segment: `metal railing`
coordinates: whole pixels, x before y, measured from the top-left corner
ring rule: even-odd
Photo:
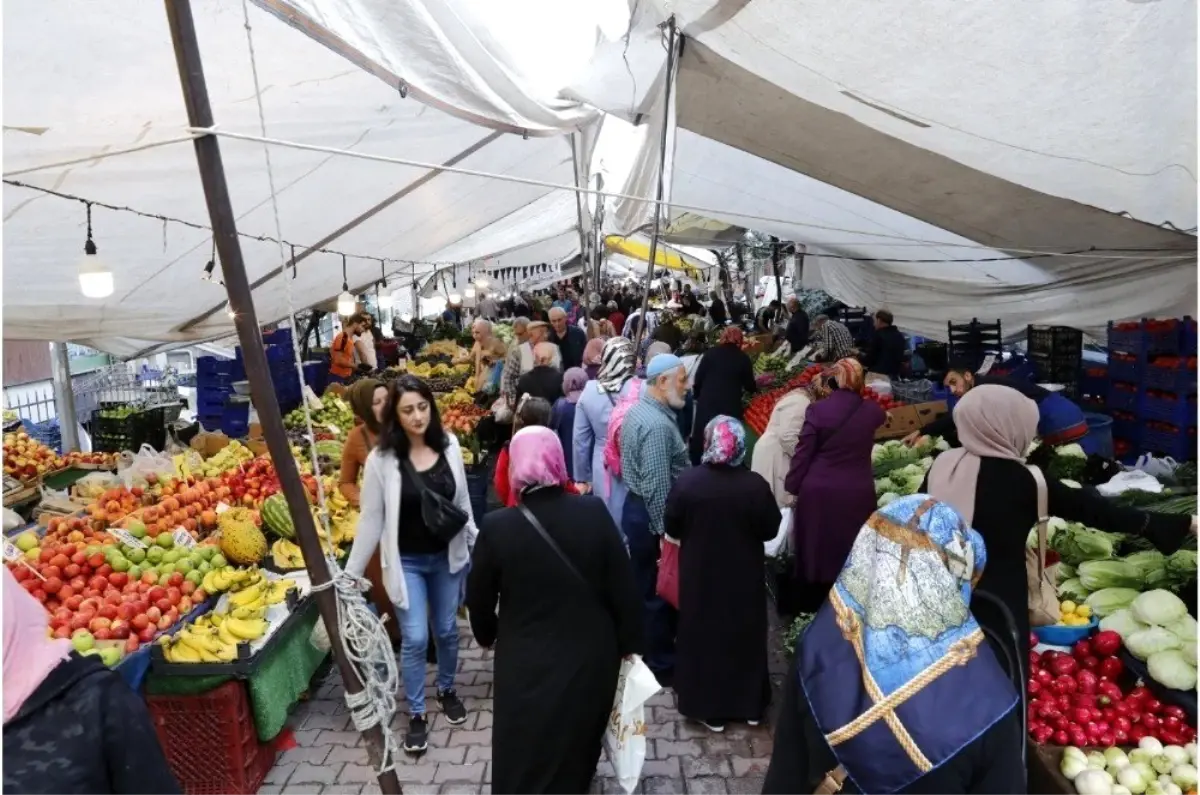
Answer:
[[[47,382],[45,386],[24,386],[8,387],[4,389],[4,404],[6,421],[15,417],[27,422],[36,423],[46,422],[57,417],[56,402],[52,385]]]

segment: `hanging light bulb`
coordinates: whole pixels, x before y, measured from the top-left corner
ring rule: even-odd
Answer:
[[[349,293],[346,269],[346,257],[343,253],[342,258],[343,286],[342,291],[337,300],[337,308],[338,314],[344,317],[354,314],[357,303],[353,295]]]
[[[481,276],[475,279],[475,284],[478,288],[483,289],[487,288],[490,283],[488,279],[483,276]]]
[[[451,305],[456,305],[461,303],[462,297],[457,293],[450,293],[448,297],[448,303]]]
[[[380,310],[386,310],[391,308],[393,304],[393,296],[391,292],[385,292],[388,287],[386,280],[385,265],[384,261],[380,259],[381,273],[381,279],[376,289],[377,295],[377,304]]]
[[[469,299],[473,299],[476,295],[476,289],[472,286],[467,286],[464,290],[463,294],[465,298]]]
[[[114,281],[112,271],[97,257],[97,248],[93,240],[91,217],[91,203],[86,203],[87,235],[85,245],[85,255],[80,262],[78,270],[78,278],[81,292],[85,298],[101,299],[110,296],[114,291]]]

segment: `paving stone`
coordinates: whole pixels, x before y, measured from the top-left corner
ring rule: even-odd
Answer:
[[[647,760],[643,763],[642,774],[643,778],[654,777],[672,778],[677,779],[682,777],[682,772],[679,757],[662,760]]]
[[[732,765],[733,775],[737,778],[754,775],[765,775],[769,764],[769,759],[757,758],[747,758],[736,756],[731,756],[730,761]]]
[[[726,777],[731,776],[731,765],[723,756],[700,756],[698,757],[684,757],[682,760],[683,776],[690,781],[694,777],[705,777],[709,776]]]
[[[330,750],[329,746],[301,746],[283,752],[276,762],[276,766],[285,765],[290,765],[294,768],[296,764],[306,763],[314,765],[323,764],[327,758]]]
[[[657,723],[663,723],[681,720],[684,717],[672,706],[657,706],[652,708],[651,712],[653,721]]]
[[[485,773],[486,763],[478,762],[476,763],[459,765],[445,764],[438,765],[434,779],[435,783],[456,782],[482,783]]]
[[[762,793],[765,780],[765,775],[757,775],[753,776],[732,778],[726,781],[727,788],[730,795],[759,795]]]
[[[314,712],[308,715],[303,724],[303,729],[311,729],[341,731],[346,730],[350,721],[350,715],[337,715]]]
[[[648,723],[646,726],[646,737],[649,739],[660,739],[675,740],[678,736],[677,721],[662,723]]]
[[[289,787],[305,784],[317,784],[326,785],[331,784],[336,780],[342,765],[317,765],[306,763],[300,763],[289,779]]]
[[[284,791],[282,785],[271,785],[263,784],[258,790],[259,795],[275,795]]]
[[[759,737],[750,739],[752,752],[751,756],[758,757],[770,757],[773,752],[773,738],[769,737]]]
[[[489,729],[493,726],[493,719],[494,715],[492,711],[488,710],[482,710],[473,714],[477,715],[474,728],[478,730]]]
[[[691,795],[724,795],[728,792],[726,779],[718,776],[702,776],[694,778],[688,777],[686,780],[687,792]]]
[[[277,762],[267,773],[264,779],[264,785],[284,785],[296,768],[297,763],[281,763]]]
[[[479,795],[483,788],[479,785],[475,785],[464,783],[448,783],[441,787],[440,792],[444,795]]]
[[[286,787],[283,791],[291,795],[294,793],[297,795],[322,795],[327,789],[320,785],[303,785],[301,786],[292,786]]]
[[[462,764],[465,759],[468,747],[450,747],[436,746],[431,743],[429,749],[420,756],[418,763],[422,765],[453,764]]]
[[[491,746],[491,729],[474,731],[462,731],[456,730],[451,732],[449,746],[469,745]]]
[[[656,759],[665,759],[680,756],[701,756],[703,752],[702,746],[697,741],[676,741],[659,739],[654,741]]]
[[[396,770],[398,779],[407,793],[409,784],[429,784],[433,782],[438,765],[417,765],[405,760],[397,765]]]
[[[478,761],[489,762],[492,760],[492,749],[490,745],[488,746],[471,746],[466,748],[466,754],[465,761],[469,763]],[[464,750],[460,748],[458,749],[447,749],[450,750]]]
[[[369,755],[366,746],[362,745],[353,748],[340,746],[334,746],[329,749],[329,753],[325,761],[326,764],[343,763],[366,765],[369,764]]]
[[[353,747],[358,745],[363,742],[363,737],[359,732],[353,731],[333,731],[323,730],[318,737],[315,744],[319,746],[324,745],[337,745]]]
[[[366,764],[349,763],[344,765],[337,777],[337,784],[359,784],[361,790],[361,785],[369,781],[377,779],[377,774],[374,768]]]
[[[752,741],[731,739],[710,733],[708,737],[700,740],[705,755],[709,756],[726,755],[734,755],[746,757],[757,756],[752,751]]]
[[[680,795],[685,792],[683,780],[679,778],[671,778],[655,776],[643,777],[642,786],[643,792],[647,795]]]
[[[491,689],[489,684],[473,685],[464,685],[455,689],[460,698],[464,699],[469,697],[482,698],[488,698],[491,694]]]

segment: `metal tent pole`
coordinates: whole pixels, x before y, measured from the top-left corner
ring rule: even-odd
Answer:
[[[51,342],[52,364],[52,383],[55,402],[55,412],[59,421],[62,453],[80,451],[77,416],[70,370],[67,342]]]
[[[250,383],[252,399],[291,514],[319,610],[331,640],[332,651],[348,695],[362,692],[362,683],[344,649],[339,632],[336,592],[323,586],[331,579],[295,459],[292,455],[271,378],[244,263],[217,137],[209,135],[194,138],[195,152],[228,295]],[[189,0],[164,0],[190,125],[209,128],[214,122]],[[385,727],[377,726],[364,733],[371,765],[379,767],[383,757]],[[394,770],[378,776],[382,793],[402,793]]]
[[[647,328],[647,317],[649,294],[653,280],[661,223],[662,204],[665,182],[665,165],[667,151],[671,93],[678,54],[676,22],[673,14],[667,22],[668,34],[668,54],[661,135],[660,136],[660,158],[653,221],[653,227],[647,267],[645,290],[641,307],[639,330],[634,340],[635,351],[639,348],[641,339]]]

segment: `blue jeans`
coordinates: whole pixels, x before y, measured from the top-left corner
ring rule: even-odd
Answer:
[[[678,615],[677,611],[657,594],[656,590],[661,537],[651,531],[645,503],[641,497],[630,491],[624,504],[622,519],[622,529],[626,538],[637,585],[644,603],[645,634],[647,649],[644,659],[648,667],[657,675],[668,675],[673,672],[675,659],[675,637]]]
[[[408,597],[408,609],[397,610],[402,636],[401,659],[402,678],[411,716],[425,715],[425,688],[426,658],[430,626],[435,634],[438,667],[436,683],[439,692],[453,689],[458,657],[458,631],[456,615],[461,599],[462,585],[466,569],[454,574],[449,573],[448,552],[429,554],[401,555],[401,561]]]

